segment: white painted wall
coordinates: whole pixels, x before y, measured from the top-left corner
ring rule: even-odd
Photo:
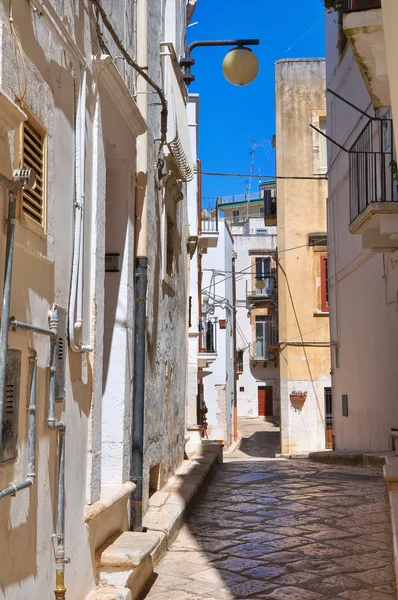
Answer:
[[[191,298],[191,326],[188,332],[188,363],[187,386],[187,404],[186,423],[187,427],[197,425],[198,368],[199,326],[198,285],[198,253],[199,249],[198,246],[189,264],[189,295]],[[199,95],[192,94],[190,98],[187,108],[193,161],[196,163],[197,159],[198,130],[199,112]],[[193,236],[198,235],[198,207],[197,196],[198,178],[196,174],[192,181],[187,184],[188,215],[189,233]]]
[[[220,329],[218,323],[215,325],[217,342],[217,359],[205,370],[213,372],[204,378],[204,397],[207,408],[208,435],[209,439],[223,440],[226,448],[233,442],[234,359],[233,336],[233,292],[231,272],[232,266],[233,239],[224,221],[219,221],[219,236],[217,248],[210,248],[202,259],[203,281],[202,289],[207,288],[212,282],[211,268],[220,272],[213,281],[216,285],[210,290],[222,299],[227,299],[226,308],[216,307],[214,312],[211,316],[220,319],[226,319],[227,323],[226,329]]]
[[[398,413],[396,399],[398,387],[398,372],[395,365],[398,347],[397,291],[398,281],[395,267],[398,256],[396,252],[384,256],[361,248],[361,236],[349,233],[349,208],[348,155],[329,143],[329,196],[328,207],[331,340],[335,346],[332,352],[333,414],[336,450],[386,450],[391,448],[390,429],[398,426]],[[328,86],[363,110],[372,115],[371,101],[351,51],[348,47],[340,64],[336,48],[337,32],[336,18],[333,14],[327,16],[327,80]],[[328,95],[328,130],[330,135],[348,148],[367,121],[346,104]],[[342,394],[348,394],[348,417],[342,417]],[[339,360],[336,360],[336,344],[339,349]]]
[[[276,226],[268,227],[264,226],[264,219],[250,218],[243,227],[231,226],[234,238],[234,249],[237,255],[236,262],[237,337],[237,349],[245,349],[243,356],[243,373],[239,375],[237,386],[238,402],[237,400],[238,416],[254,417],[258,416],[258,386],[273,386],[274,408],[274,415],[279,416],[279,368],[275,367],[273,362],[269,361],[264,369],[263,364],[258,363],[254,366],[250,362],[249,344],[256,346],[248,313],[250,306],[255,304],[246,300],[246,285],[250,289],[252,285],[251,251],[258,250],[267,250],[271,252],[276,249],[277,230]],[[257,229],[267,230],[267,235],[257,235]],[[240,391],[243,386],[244,390]]]
[[[66,422],[66,555],[71,561],[66,567],[67,599],[82,600],[95,586],[94,550],[84,519],[85,507],[103,498],[104,488],[120,490],[120,484],[129,479],[134,309],[134,204],[136,141],[119,110],[118,103],[99,85],[90,60],[101,52],[86,13],[78,2],[52,3],[87,60],[86,169],[84,252],[84,329],[90,333],[94,350],[89,356],[67,352],[66,401],[56,406],[56,417]],[[71,63],[41,16],[25,0],[13,0],[14,26],[23,50],[27,73],[26,105],[40,120],[48,131],[48,206],[46,238],[40,237],[17,221],[11,313],[20,320],[47,328],[48,311],[53,303],[68,308],[72,251],[74,184],[74,81]],[[29,385],[28,348],[38,351],[37,478],[34,487],[0,501],[0,527],[3,542],[0,551],[0,600],[51,598],[56,583],[53,538],[57,516],[57,434],[47,428],[49,344],[45,337],[20,331],[10,334],[9,347],[22,350],[22,363],[17,460],[0,465],[0,489],[27,477],[27,412]],[[161,251],[159,218],[162,196],[157,192],[152,171],[155,142],[159,137],[159,106],[152,106],[154,96],[150,94],[148,203],[149,207],[148,367],[147,408],[145,431],[144,485],[147,495],[149,468],[160,462],[163,481],[183,458],[185,412],[187,292],[187,264],[186,247],[187,213],[185,196],[178,206],[175,290],[171,293],[161,288]],[[23,66],[9,28],[9,2],[0,1],[0,87],[12,98],[23,91]],[[161,83],[159,43],[164,37],[164,4],[162,0],[149,15],[150,74]],[[122,39],[134,57],[133,3],[102,2]],[[13,133],[0,139],[0,171],[10,178],[16,161]],[[180,50],[184,40],[185,2],[176,0],[176,45]],[[104,273],[104,252],[120,252],[120,273]],[[4,281],[5,227],[0,228],[0,281]],[[6,193],[0,188],[0,222],[4,224],[7,214]],[[132,90],[133,73],[119,60],[118,67]],[[98,537],[112,535],[116,524],[110,518]],[[126,527],[126,516],[118,520]]]

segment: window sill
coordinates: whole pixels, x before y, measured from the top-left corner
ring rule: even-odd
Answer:
[[[314,317],[329,317],[329,311],[327,312],[318,311],[314,312]]]

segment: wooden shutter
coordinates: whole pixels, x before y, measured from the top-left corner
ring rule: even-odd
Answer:
[[[26,168],[34,169],[36,176],[36,189],[22,190],[22,216],[30,223],[44,229],[45,225],[45,137],[32,122],[29,118],[22,126],[21,155],[21,165]]]
[[[327,257],[323,256],[322,255],[321,259],[321,312],[329,312],[329,296],[328,273],[328,261]]]

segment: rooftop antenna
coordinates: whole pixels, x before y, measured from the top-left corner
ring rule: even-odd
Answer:
[[[246,199],[247,219],[249,216],[249,210],[251,191],[252,179],[253,179],[255,163],[255,156],[256,148],[260,146],[256,141],[248,136],[245,136],[252,141],[252,148],[249,153],[251,156],[251,160],[250,171],[246,195]]]

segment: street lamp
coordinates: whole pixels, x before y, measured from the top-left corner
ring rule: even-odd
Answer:
[[[259,67],[257,58],[248,46],[259,45],[259,39],[244,39],[242,40],[224,40],[202,41],[194,42],[187,47],[186,54],[180,61],[180,66],[184,69],[183,76],[184,81],[187,87],[195,80],[195,76],[191,72],[191,67],[195,64],[195,60],[191,56],[191,51],[197,47],[232,46],[234,47],[228,52],[223,61],[222,68],[225,78],[232,84],[239,86],[247,85],[253,81],[257,75]]]

